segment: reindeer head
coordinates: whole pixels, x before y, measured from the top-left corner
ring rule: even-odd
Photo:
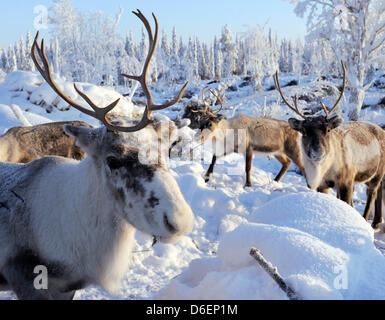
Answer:
[[[193,213],[183,197],[177,184],[166,164],[164,150],[168,150],[169,145],[165,148],[159,146],[159,142],[168,144],[163,140],[166,135],[158,126],[154,126],[150,116],[153,111],[164,109],[180,101],[186,87],[187,82],[175,100],[161,105],[155,105],[150,91],[146,82],[146,76],[151,59],[154,54],[158,37],[158,22],[153,14],[156,28],[154,37],[149,22],[139,10],[133,13],[139,17],[146,27],[150,41],[149,51],[141,76],[135,76],[123,75],[140,83],[148,101],[141,120],[135,125],[129,127],[115,124],[110,122],[106,115],[118,104],[119,99],[104,108],[99,108],[82,92],[74,85],[76,91],[89,105],[93,110],[87,109],[77,104],[60,90],[51,75],[49,65],[44,50],[44,41],[39,48],[37,43],[38,33],[35,39],[32,49],[32,58],[37,68],[43,77],[56,93],[72,106],[81,111],[101,121],[105,126],[96,129],[66,125],[65,132],[75,138],[78,145],[84,149],[88,155],[87,161],[95,170],[99,183],[94,188],[105,188],[105,192],[111,196],[111,211],[119,215],[136,228],[146,233],[154,236],[158,240],[167,242],[176,240],[180,236],[190,231],[193,224]],[[39,65],[35,51],[39,54],[44,66]]]
[[[219,113],[223,108],[223,103],[221,98],[216,93],[211,90],[208,91],[215,96],[220,104],[220,108],[214,112],[209,106],[205,100],[204,96],[208,89],[207,87],[202,90],[202,99],[206,109],[193,111],[191,112],[198,112],[203,114],[200,117],[200,124],[199,131],[194,138],[201,141],[202,143],[215,135],[215,132],[218,128],[219,123],[224,119],[226,119],[224,115]]]
[[[302,144],[306,155],[311,161],[316,162],[321,162],[326,156],[330,150],[330,132],[337,127],[342,123],[342,119],[337,115],[330,118],[324,116],[310,117],[303,120],[299,120],[292,118],[288,120],[291,128],[298,131],[302,134]]]
[[[157,239],[165,242],[174,241],[180,236],[191,231],[193,223],[193,214],[180,191],[179,187],[168,168],[166,161],[166,155],[160,151],[162,147],[156,142],[158,138],[164,145],[168,145],[153,127],[149,126],[137,132],[129,133],[111,131],[103,127],[95,129],[66,125],[65,132],[75,138],[79,146],[83,148],[92,160],[92,164],[106,188],[106,192],[110,194],[113,201],[113,210],[140,231],[152,235]]]
[[[285,104],[302,118],[304,120],[299,120],[291,117],[288,121],[291,128],[302,133],[302,144],[304,153],[309,160],[316,163],[322,162],[330,151],[330,133],[343,122],[342,118],[338,115],[331,116],[338,106],[343,96],[346,84],[346,70],[344,65],[342,62],[343,74],[343,86],[339,97],[333,108],[329,111],[325,105],[321,103],[323,109],[326,115],[322,115],[313,117],[307,117],[299,110],[296,96],[293,98],[294,106],[289,103],[284,96],[279,83],[278,72],[275,75],[275,81],[276,87],[280,94]]]

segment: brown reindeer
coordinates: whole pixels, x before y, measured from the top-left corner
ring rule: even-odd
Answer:
[[[351,122],[342,125],[342,119],[337,115],[333,115],[343,96],[346,84],[346,70],[342,62],[343,74],[343,85],[339,98],[330,111],[321,103],[326,116],[305,117],[298,108],[296,96],[294,100],[294,107],[286,100],[279,84],[278,71],[275,76],[276,86],[285,104],[305,120],[300,120],[292,118],[288,120],[291,128],[301,133],[301,149],[307,183],[310,188],[327,194],[329,188],[335,188],[337,192],[337,197],[353,207],[353,197],[354,184],[363,183],[367,184],[367,200],[363,216],[367,221],[375,199],[376,199],[375,214],[372,226],[374,227],[382,221],[381,202],[382,192],[378,192],[385,172],[385,133],[379,126],[364,122]]]
[[[282,165],[281,169],[274,179],[278,183],[290,167],[292,161],[303,171],[303,166],[299,141],[299,133],[291,128],[287,122],[275,119],[262,117],[260,118],[249,116],[244,114],[240,114],[233,118],[227,120],[219,113],[223,108],[223,104],[220,97],[210,90],[210,91],[218,100],[221,106],[216,112],[213,112],[206,102],[204,111],[196,111],[202,113],[200,131],[197,136],[203,142],[210,139],[215,139],[216,143],[225,144],[229,134],[235,136],[233,145],[227,146],[225,151],[215,150],[212,159],[211,165],[205,175],[205,181],[208,182],[212,175],[217,158],[232,153],[242,153],[245,157],[246,186],[251,186],[251,179],[250,174],[252,166],[253,154],[255,152],[268,155],[273,155]],[[202,91],[202,98],[204,102],[205,89]],[[242,148],[238,145],[238,141],[242,144]],[[242,135],[241,139],[236,138]]]
[[[75,139],[67,135],[63,130],[64,125],[71,125],[75,126],[92,127],[88,124],[81,121],[65,121],[61,122],[55,122],[42,124],[33,126],[15,127],[10,128],[5,134],[0,137],[0,161],[5,162],[26,163],[44,156],[52,155],[61,156],[78,160],[82,160],[85,156],[85,152],[75,144]]]

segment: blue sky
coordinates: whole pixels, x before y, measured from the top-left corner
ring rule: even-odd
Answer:
[[[187,40],[189,36],[195,35],[203,41],[211,41],[215,35],[220,35],[222,26],[226,24],[230,25],[233,34],[247,30],[247,26],[264,26],[271,27],[279,36],[294,39],[304,36],[306,29],[304,19],[297,18],[293,11],[295,5],[283,0],[198,0],[192,1],[172,0],[71,0],[74,6],[84,12],[101,10],[107,14],[114,15],[119,12],[119,6],[123,6],[124,12],[119,25],[119,32],[124,35],[127,30],[133,30],[136,34],[140,33],[141,22],[130,12],[138,8],[149,17],[152,11],[156,14],[160,24],[160,28],[165,30],[170,34],[174,24],[179,35]],[[7,46],[29,30],[35,35],[33,23],[36,16],[33,12],[35,6],[42,5],[49,7],[53,4],[53,0],[1,0],[0,5],[1,18],[0,23],[0,46]]]

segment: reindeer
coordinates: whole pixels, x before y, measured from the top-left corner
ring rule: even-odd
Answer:
[[[85,108],[77,104],[62,92],[53,79],[44,49],[44,40],[38,45],[38,32],[31,50],[32,58],[38,71],[57,94],[73,107],[101,121],[105,125],[97,129],[65,125],[64,130],[87,152],[87,157],[80,162],[62,157],[46,157],[24,164],[0,163],[0,286],[4,290],[13,290],[19,299],[72,299],[76,290],[92,284],[99,285],[110,292],[118,287],[129,263],[136,229],[153,236],[157,241],[172,242],[189,232],[193,225],[193,214],[168,168],[163,155],[156,155],[158,161],[154,162],[148,156],[146,150],[154,150],[157,146],[157,133],[151,125],[147,127],[152,121],[150,117],[152,112],[164,109],[180,101],[187,84],[182,89],[175,100],[157,106],[153,100],[146,81],[147,70],[155,51],[158,37],[158,21],[153,13],[156,27],[154,37],[150,24],[139,10],[133,13],[144,23],[151,43],[141,76],[127,76],[139,81],[148,100],[142,119],[136,125],[128,126],[115,125],[108,120],[107,115],[118,103],[119,99],[104,108],[100,108],[74,85],[75,89],[93,110]],[[43,266],[48,271],[48,287],[39,290],[34,286],[35,266]],[[36,51],[42,63],[38,62]]]
[[[217,158],[232,153],[241,153],[245,156],[246,164],[245,168],[246,176],[246,182],[245,187],[251,186],[251,179],[250,174],[252,166],[253,154],[255,152],[267,155],[273,155],[282,165],[281,169],[274,179],[278,183],[291,166],[292,161],[303,171],[303,166],[299,142],[299,133],[291,129],[288,123],[285,121],[264,117],[258,118],[242,114],[230,119],[225,119],[223,115],[218,113],[223,109],[223,103],[220,97],[210,90],[220,103],[220,108],[214,112],[205,102],[205,109],[202,111],[196,111],[204,114],[200,118],[200,130],[196,137],[203,142],[213,139],[221,145],[226,144],[226,150],[221,150],[221,148],[215,148],[211,163],[205,175],[205,181],[208,182],[211,178]],[[232,133],[235,137],[234,144],[229,146],[225,141],[231,139]],[[244,141],[239,141],[242,132],[245,134]],[[202,92],[202,100],[205,101],[204,96],[206,91],[206,87]],[[241,148],[239,143],[244,144]]]
[[[385,173],[385,133],[379,126],[364,122],[353,122],[342,124],[343,121],[339,115],[332,115],[338,106],[343,96],[346,85],[346,70],[342,61],[343,77],[343,84],[340,95],[330,112],[322,102],[321,104],[326,116],[307,117],[299,110],[296,97],[293,98],[294,106],[289,103],[284,96],[279,84],[278,71],[275,75],[275,81],[277,89],[286,105],[304,120],[300,120],[293,118],[288,119],[291,128],[301,133],[301,148],[307,185],[312,189],[327,193],[329,188],[336,188],[338,198],[353,206],[353,197],[354,184],[365,183],[367,187],[367,199],[363,216],[367,221],[375,199],[375,215],[372,225],[374,229],[382,221],[381,202],[382,192],[378,192],[383,177]]]
[[[88,124],[81,121],[64,121],[62,122],[55,122],[42,124],[33,126],[15,127],[9,129],[4,135],[0,137],[0,161],[4,162],[27,163],[33,160],[49,155],[55,155],[81,160],[85,158],[85,153],[81,148],[75,145],[75,139],[69,136],[64,132],[63,127],[65,125],[92,127]]]

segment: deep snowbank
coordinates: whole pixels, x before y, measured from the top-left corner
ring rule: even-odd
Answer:
[[[249,254],[251,246],[260,249],[264,256],[276,266],[281,274],[304,299],[385,299],[385,273],[385,259],[373,244],[374,232],[357,211],[334,197],[309,191],[280,197],[269,202],[250,215],[249,222],[243,223],[233,231],[223,235],[218,248],[218,258],[193,260],[188,270],[174,280],[156,296],[161,299],[282,299],[286,297]]]

